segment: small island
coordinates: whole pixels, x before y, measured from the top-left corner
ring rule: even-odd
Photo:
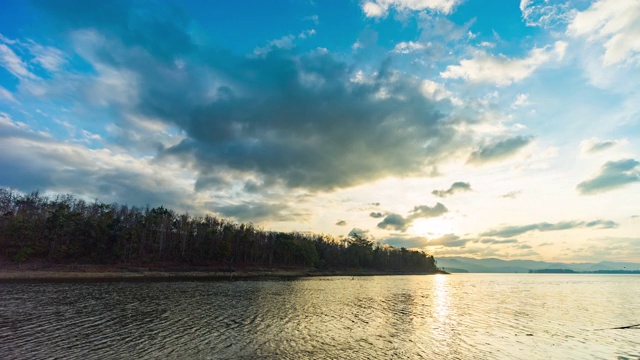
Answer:
[[[437,268],[435,258],[423,252],[376,243],[357,233],[352,233],[346,238],[335,239],[331,236],[291,232],[266,231],[249,224],[239,224],[212,216],[194,217],[186,213],[179,214],[162,206],[153,208],[104,203],[96,201],[90,203],[70,195],[59,195],[52,198],[37,193],[20,194],[7,189],[0,189],[0,281],[75,279],[147,280],[230,279],[238,278],[286,276],[428,274],[445,273]]]

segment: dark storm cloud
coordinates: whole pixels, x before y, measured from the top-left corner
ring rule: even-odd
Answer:
[[[434,190],[433,189],[432,194],[438,197],[446,197],[452,195],[457,192],[462,192],[471,191],[471,187],[469,183],[465,182],[455,182],[446,190]]]
[[[386,214],[384,220],[377,225],[380,229],[393,230],[405,232],[416,219],[423,218],[431,218],[440,216],[449,211],[443,204],[439,203],[432,207],[425,205],[415,206],[406,217],[395,213]]]
[[[599,174],[588,180],[584,181],[577,185],[577,189],[581,194],[586,195],[594,194],[608,191],[616,189],[632,183],[640,182],[640,162],[633,159],[625,159],[623,160],[606,162],[601,168]]]
[[[618,224],[610,220],[597,220],[588,222],[580,221],[567,221],[555,223],[540,223],[518,226],[508,226],[490,230],[481,234],[481,236],[494,236],[503,238],[517,236],[528,232],[535,231],[545,232],[552,231],[558,231],[579,228],[596,228],[603,229],[614,228],[618,226]]]
[[[96,69],[97,78],[113,73],[121,75],[135,96],[110,102],[109,107],[120,115],[121,127],[126,127],[128,119],[134,116],[156,119],[180,129],[187,135],[179,144],[160,149],[159,158],[176,158],[200,174],[197,184],[199,190],[219,185],[217,173],[228,171],[254,176],[260,186],[280,185],[322,190],[351,186],[388,176],[407,176],[419,174],[457,150],[462,140],[456,129],[457,121],[447,116],[451,106],[450,102],[429,100],[422,95],[420,79],[393,71],[388,62],[382,63],[374,74],[357,76],[357,69],[324,51],[301,54],[276,48],[260,57],[238,56],[217,48],[196,43],[188,30],[190,19],[179,10],[162,7],[151,12],[138,8],[141,3],[121,2],[101,2],[93,5],[83,1],[39,1],[40,6],[57,19],[57,25],[73,34],[77,52]]]
[[[514,154],[532,141],[532,137],[522,136],[517,136],[509,138],[495,141],[484,144],[470,155],[467,162],[474,164],[481,164],[504,159]]]

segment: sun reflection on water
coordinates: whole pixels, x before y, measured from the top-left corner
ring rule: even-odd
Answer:
[[[436,352],[440,354],[451,354],[450,346],[452,342],[451,338],[453,334],[452,323],[452,314],[450,294],[450,286],[447,275],[434,275],[433,281],[432,302],[433,315],[432,332],[436,346]]]

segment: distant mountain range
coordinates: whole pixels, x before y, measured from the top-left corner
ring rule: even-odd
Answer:
[[[615,270],[640,271],[640,263],[618,262],[603,261],[596,263],[570,263],[550,262],[526,260],[503,260],[495,258],[479,259],[464,257],[436,257],[438,267],[453,273],[459,272],[482,273],[527,273],[531,270],[556,269],[567,269],[579,272],[610,271]]]

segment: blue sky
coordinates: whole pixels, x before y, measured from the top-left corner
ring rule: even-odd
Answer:
[[[224,2],[200,1],[1,1],[0,8],[0,185],[27,192],[72,193],[84,198],[135,205],[163,205],[193,214],[209,213],[275,230],[308,231],[343,236],[355,231],[387,244],[423,249],[437,256],[468,256],[573,261],[600,260],[636,260],[640,255],[640,145],[640,25],[640,2],[636,0],[563,1],[431,0],[313,1],[307,0]]]

